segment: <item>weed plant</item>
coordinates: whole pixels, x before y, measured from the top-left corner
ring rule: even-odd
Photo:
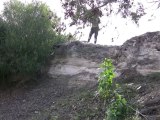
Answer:
[[[128,107],[127,100],[121,94],[120,89],[121,89],[119,84],[118,84],[114,81],[113,80],[115,77],[114,71],[114,67],[111,60],[109,59],[105,59],[103,63],[101,65],[101,69],[103,70],[100,75],[99,79],[98,90],[99,96],[106,102],[104,103],[110,104],[106,106],[106,120],[123,120],[128,116],[130,111],[131,111],[129,105]]]

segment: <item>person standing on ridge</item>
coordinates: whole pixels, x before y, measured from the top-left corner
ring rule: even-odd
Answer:
[[[100,20],[98,16],[95,16],[94,19],[93,18],[91,22],[92,26],[89,34],[88,42],[90,42],[90,40],[93,34],[94,34],[94,42],[96,45],[97,39],[97,38],[99,30],[99,26]]]
[[[88,41],[89,43],[90,41],[90,40],[93,34],[94,34],[94,42],[96,45],[98,33],[100,29],[99,30],[100,18],[98,18],[102,16],[102,14],[101,10],[98,9],[98,8],[94,8],[90,10],[87,10],[91,12],[91,13],[87,19],[86,18],[84,23],[88,22],[87,21],[92,24],[92,26],[89,34]],[[73,22],[70,23],[70,26],[75,25],[77,22],[75,18],[73,21]],[[82,19],[84,17],[85,19],[85,16],[82,16]]]

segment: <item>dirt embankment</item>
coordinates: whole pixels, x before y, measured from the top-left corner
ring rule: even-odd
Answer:
[[[159,50],[160,42],[160,36],[158,31],[153,33],[147,33],[141,36],[135,37],[129,40],[121,46],[105,46],[89,44],[82,43],[77,41],[60,45],[55,46],[52,48],[56,50],[54,50],[52,59],[50,61],[46,75],[33,82],[31,86],[24,84],[22,88],[14,89],[6,91],[0,91],[0,120],[102,120],[104,116],[104,112],[103,103],[101,103],[99,99],[96,98],[95,93],[97,87],[97,83],[98,76],[101,71],[99,68],[100,63],[106,58],[112,59],[115,66],[115,72],[117,76],[116,80],[126,86],[132,89],[134,91],[127,92],[129,96],[133,96],[135,97],[129,98],[132,103],[139,103],[140,107],[140,112],[146,116],[150,120],[160,120],[159,116],[160,114],[160,87],[159,89],[160,81],[160,48]]]

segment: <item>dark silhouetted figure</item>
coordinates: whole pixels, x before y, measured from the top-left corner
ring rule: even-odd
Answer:
[[[90,40],[93,34],[94,34],[94,42],[96,45],[98,33],[99,29],[99,25],[100,21],[99,17],[95,17],[92,21],[91,23],[92,23],[91,31],[90,31],[89,35],[88,42],[90,42]]]

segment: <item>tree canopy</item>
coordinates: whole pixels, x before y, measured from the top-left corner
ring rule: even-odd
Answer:
[[[132,0],[61,0],[62,6],[64,8],[65,12],[65,19],[72,19],[73,23],[72,21],[71,25],[75,24],[76,25],[81,25],[79,24],[87,25],[85,24],[90,23],[91,20],[95,15],[99,17],[106,16],[111,16],[112,14],[116,15],[120,14],[122,18],[131,18],[137,25],[139,20],[139,19],[146,14],[145,8],[144,5],[144,1]],[[158,5],[156,6],[159,7],[159,0],[156,1],[152,0],[151,0],[149,1],[153,3]],[[145,2],[147,2],[146,0]]]

